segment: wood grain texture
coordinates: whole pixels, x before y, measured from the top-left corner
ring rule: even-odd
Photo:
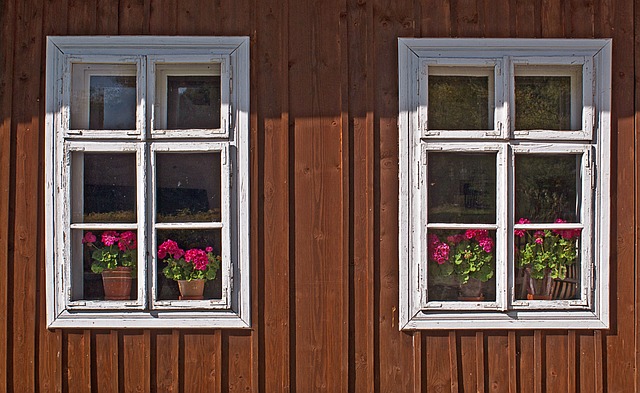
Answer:
[[[435,334],[431,333],[426,335],[426,343],[425,347],[427,364],[426,367],[427,371],[425,376],[426,380],[427,391],[450,391],[452,384],[452,378],[449,359],[449,335],[445,333],[439,333]]]
[[[91,333],[88,329],[83,331],[76,331],[66,332],[63,336],[65,347],[62,356],[62,360],[65,372],[65,377],[63,381],[63,391],[68,392],[76,392],[80,393],[87,392],[91,392],[92,387],[91,382]]]
[[[460,385],[460,390],[464,392],[471,391],[475,392],[478,391],[478,377],[477,368],[476,345],[476,337],[474,332],[457,332],[456,350],[458,358],[458,378]]]
[[[108,392],[117,392],[119,387],[119,368],[118,335],[117,331],[98,331],[92,333],[91,350],[91,386],[93,386],[95,392],[107,393]]]
[[[151,363],[154,370],[152,374],[156,377],[152,379],[152,391],[171,393],[179,393],[179,388],[180,374],[179,369],[180,335],[177,329],[172,331],[164,331],[158,332],[152,338],[152,345],[155,349],[154,356]]]
[[[120,338],[118,352],[121,381],[119,381],[119,391],[137,393],[142,392],[146,393],[150,392],[150,376],[151,372],[150,367],[150,334],[149,330],[143,331],[136,330],[120,333]]]
[[[510,382],[510,370],[508,366],[510,363],[510,344],[508,335],[502,332],[492,332],[486,336],[486,377],[485,392],[509,392],[511,387]]]
[[[14,1],[8,0],[0,3],[0,45],[0,393],[7,393],[12,378],[10,369],[11,343],[13,337],[10,331],[11,319],[11,304],[9,296],[10,288],[10,261],[12,257],[12,252],[9,248],[13,231],[11,215],[11,205],[13,188],[11,179],[13,170],[12,145],[13,141],[12,132],[13,88],[13,52],[15,37],[15,6]]]
[[[222,333],[219,329],[214,331],[198,331],[182,333],[181,351],[179,355],[179,359],[181,363],[180,369],[180,373],[183,377],[180,378],[180,391],[187,391],[195,393],[216,392],[222,392]]]
[[[220,359],[222,367],[222,386],[221,391],[226,392],[250,392],[253,386],[252,375],[253,360],[251,356],[252,350],[251,332],[247,331],[242,331],[238,332],[224,332],[222,336],[222,344],[223,346]]]
[[[569,377],[568,366],[570,363],[569,359],[570,355],[568,349],[568,335],[566,331],[564,332],[551,332],[545,335],[545,339],[544,368],[545,372],[544,381],[544,391],[549,392],[565,392],[569,391],[568,381]]]

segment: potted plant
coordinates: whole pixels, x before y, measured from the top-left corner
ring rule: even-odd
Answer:
[[[203,299],[204,286],[207,280],[214,280],[221,265],[221,257],[213,254],[213,248],[208,245],[205,249],[193,248],[185,251],[179,247],[175,241],[168,239],[159,246],[157,254],[158,258],[164,261],[167,265],[163,270],[163,274],[169,279],[177,281],[181,295],[179,300],[199,300]]]
[[[560,229],[528,230],[516,229],[514,233],[516,239],[515,258],[518,267],[524,270],[524,283],[527,293],[527,300],[550,300],[554,280],[565,280],[567,273],[567,267],[573,265],[577,259],[577,241],[581,233],[581,229]],[[531,222],[526,218],[521,218],[517,224],[527,224]],[[554,222],[561,223],[567,222],[559,218]]]
[[[137,244],[135,232],[129,231],[125,231],[120,233],[116,231],[104,231],[101,235],[101,242],[99,243],[94,233],[87,231],[81,241],[92,250],[91,257],[93,261],[91,267],[92,272],[102,275],[105,300],[128,300],[132,297],[130,296],[132,279],[136,275],[137,258]]]
[[[459,287],[459,295],[458,300],[468,301],[473,300],[485,300],[482,291],[482,285],[494,276],[493,252],[494,242],[487,230],[479,229],[469,229],[462,233],[454,233],[447,236],[442,236],[442,240],[437,234],[431,233],[428,237],[428,258],[431,263],[431,268],[438,274],[445,276],[451,276],[455,278]]]

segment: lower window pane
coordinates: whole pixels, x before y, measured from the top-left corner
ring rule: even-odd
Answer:
[[[222,264],[227,262],[221,260],[222,248],[221,229],[201,230],[181,229],[179,230],[157,230],[157,249],[157,291],[156,296],[157,300],[200,300],[193,297],[182,296],[179,287],[179,280],[205,279],[203,299],[222,299]]]
[[[475,229],[465,230],[439,230],[429,231],[428,240],[428,300],[489,301],[495,301],[496,297],[495,260],[495,231]]]
[[[515,193],[516,217],[527,219],[535,223],[553,222],[558,218],[571,222],[577,222],[578,217],[581,182],[579,175],[581,155],[573,154],[549,154],[543,155],[517,154],[515,164]]]
[[[72,230],[72,236],[74,245],[73,250],[78,252],[80,256],[73,256],[74,265],[72,267],[72,300],[136,300],[138,283],[136,275],[137,271],[137,235],[135,231],[121,231],[117,230],[103,231],[94,231]]]
[[[580,276],[580,255],[579,251],[580,229],[563,229],[521,230],[515,229],[514,234],[515,244],[516,300],[554,300],[579,298]]]

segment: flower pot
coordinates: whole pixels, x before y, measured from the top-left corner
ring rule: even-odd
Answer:
[[[460,284],[458,300],[463,301],[481,301],[485,299],[482,293],[482,283],[480,280],[471,278],[464,284]]]
[[[206,280],[204,279],[196,279],[192,280],[177,280],[179,289],[181,294],[178,300],[200,300],[204,299],[203,293]]]
[[[131,300],[131,286],[132,284],[131,267],[117,267],[114,269],[110,269],[102,271],[102,276],[104,291],[104,300]]]

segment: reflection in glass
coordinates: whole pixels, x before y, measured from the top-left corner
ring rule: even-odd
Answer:
[[[523,154],[517,154],[515,162],[515,197],[516,219],[524,218],[536,223],[552,223],[558,218],[571,222],[578,222],[579,202],[581,182],[579,176],[579,171],[581,156],[576,154],[547,154],[543,155]]]
[[[72,157],[73,177],[75,181],[81,181],[83,185],[83,195],[73,202],[73,222],[121,222],[136,223],[136,153],[91,153],[73,152]]]
[[[516,291],[514,296],[519,300],[539,300],[572,299],[579,298],[580,258],[580,239],[581,231],[578,227],[570,229],[514,230],[515,252]],[[527,223],[520,219],[520,223]]]
[[[428,152],[428,223],[495,223],[496,219],[496,153],[450,153]]]
[[[119,248],[120,241],[116,240],[112,245],[107,239],[103,238],[103,234],[110,235],[109,231],[98,231],[72,230],[72,236],[74,243],[73,249],[82,254],[80,258],[73,257],[74,263],[81,262],[83,266],[74,266],[72,269],[72,275],[77,273],[82,275],[82,291],[78,288],[73,289],[73,300],[104,300],[105,296],[102,275],[93,272],[91,266],[95,262],[92,256],[94,252],[103,250],[111,255],[117,256],[118,260],[125,258],[137,258],[136,253],[137,244],[136,239],[129,243],[124,240]],[[131,283],[130,298],[124,300],[136,300],[138,283],[134,270]],[[125,232],[129,232],[134,234],[134,240],[137,236],[136,231],[121,231],[111,231],[119,235]],[[79,282],[74,277],[73,282]]]
[[[90,76],[90,83],[89,129],[98,130],[136,130],[136,76]]]
[[[569,130],[581,128],[579,123],[572,127],[572,92],[570,76],[515,76],[515,130],[532,130],[536,129],[553,130]]]
[[[433,130],[482,130],[493,129],[490,119],[490,109],[493,105],[489,100],[489,76],[462,76],[440,75],[429,75],[428,84],[428,129]]]
[[[220,221],[221,193],[221,154],[217,152],[210,152],[206,153],[156,153],[156,180],[157,222],[185,222]]]
[[[468,229],[464,230],[439,230],[429,231],[428,238],[428,301],[439,300],[480,301],[495,301],[496,288],[495,267],[495,231],[490,231],[478,229]]]
[[[203,250],[210,246],[214,255],[222,255],[222,245],[221,230],[217,229],[206,230],[186,229],[175,230],[157,230],[157,244],[159,245],[169,239],[175,241],[182,250],[187,251],[194,248]],[[156,257],[157,279],[157,300],[177,300],[180,295],[177,282],[173,280],[166,278],[162,272],[166,264],[162,259]],[[222,268],[228,261],[223,261],[215,279],[206,282],[204,292],[204,299],[222,299]]]
[[[167,76],[167,129],[216,129],[220,128],[220,111],[221,105],[220,82],[220,76]]]

